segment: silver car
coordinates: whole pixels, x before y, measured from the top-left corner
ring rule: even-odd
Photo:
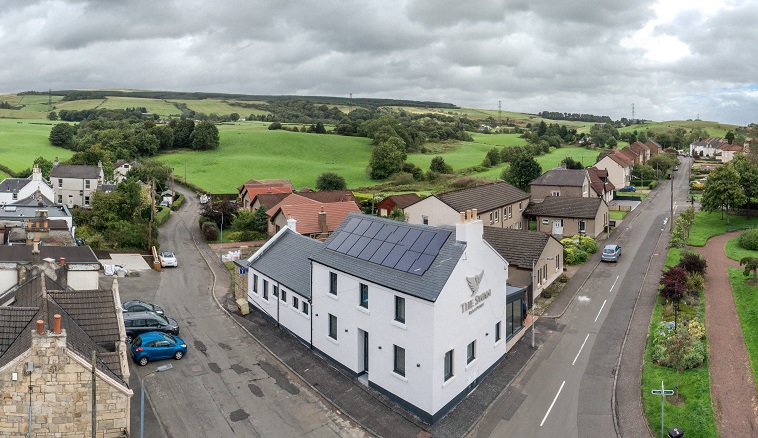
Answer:
[[[609,244],[604,247],[602,252],[601,259],[602,261],[617,262],[619,257],[621,253],[621,246],[614,244]]]

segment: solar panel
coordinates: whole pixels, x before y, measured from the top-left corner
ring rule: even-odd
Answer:
[[[387,237],[395,231],[398,227],[397,225],[391,224],[383,224],[383,225],[379,232],[373,237],[376,239],[381,241],[385,241]]]
[[[368,230],[367,230],[363,233],[362,234],[367,237],[372,238],[374,238],[377,234],[382,228],[383,226],[384,225],[378,222],[373,222],[375,223],[372,223]]]
[[[422,254],[414,251],[406,251],[398,262],[395,266],[395,269],[407,272],[418,258]]]
[[[433,262],[436,257],[428,254],[422,254],[414,263],[408,271],[410,273],[416,275],[423,275],[429,268]]]
[[[336,250],[336,251],[341,253],[346,254],[355,243],[360,237],[360,236],[352,234],[349,234],[348,236],[342,244]]]
[[[356,217],[351,219],[349,223],[344,227],[343,232],[352,232],[362,221],[363,223],[363,219]]]
[[[422,231],[414,228],[409,230],[407,234],[403,237],[399,243],[408,249],[410,249],[413,245],[417,239],[422,233]]]
[[[387,242],[383,242],[378,249],[374,254],[369,260],[370,262],[381,264],[386,257],[395,246],[395,245]]]
[[[435,235],[435,233],[430,231],[424,231],[410,248],[413,251],[422,252],[428,246],[429,242],[431,242]]]
[[[395,245],[394,247],[387,256],[381,264],[388,267],[394,268],[397,263],[406,252],[406,248],[399,245]]]
[[[328,249],[337,250],[337,249],[345,240],[350,234],[345,232],[341,232],[331,241],[327,247]]]
[[[386,242],[395,243],[399,243],[408,232],[410,230],[407,228],[397,228],[392,234],[385,239]]]
[[[366,246],[371,240],[369,237],[361,236],[347,253],[347,255],[354,256],[352,257],[357,257]]]
[[[350,231],[354,234],[363,235],[365,231],[369,228],[372,223],[373,222],[371,222],[367,220],[363,220],[353,231]]]
[[[369,260],[374,254],[377,250],[382,244],[383,242],[376,240],[371,240],[361,252],[358,256],[359,259],[364,260]]]
[[[436,256],[443,245],[448,238],[451,233],[447,231],[437,231],[434,236],[432,240],[423,252],[425,254]]]

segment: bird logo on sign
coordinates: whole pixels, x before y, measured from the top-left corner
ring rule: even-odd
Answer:
[[[484,273],[483,269],[480,273],[472,277],[466,277],[467,282],[472,292],[472,296],[476,294],[478,292],[479,286],[483,277]]]

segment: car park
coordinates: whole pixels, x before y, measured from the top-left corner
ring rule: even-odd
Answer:
[[[635,192],[636,190],[637,189],[633,186],[625,186],[618,190],[618,191],[623,192]]]
[[[135,338],[130,347],[132,356],[135,362],[142,366],[146,365],[151,361],[174,358],[179,361],[187,352],[187,345],[182,339],[175,335],[156,331],[152,331],[143,334]]]
[[[614,244],[610,244],[604,246],[601,256],[601,261],[610,261],[617,262],[619,257],[621,253],[621,246]]]
[[[124,323],[126,334],[127,342],[131,342],[131,340],[144,333],[152,331],[158,331],[168,333],[175,335],[179,335],[179,327],[176,321],[163,315],[150,311],[144,312],[129,312],[123,314]]]
[[[123,312],[141,312],[152,311],[160,315],[164,315],[164,312],[162,308],[156,305],[139,300],[131,300],[123,303],[122,306]]]
[[[176,257],[174,253],[169,251],[164,251],[159,255],[161,267],[177,267],[178,263]]]

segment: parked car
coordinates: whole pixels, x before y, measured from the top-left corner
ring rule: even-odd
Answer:
[[[169,251],[166,251],[161,253],[159,257],[160,261],[162,267],[177,267],[178,263],[176,257],[174,253]]]
[[[678,171],[678,166],[674,166],[673,169],[673,171]]]
[[[131,353],[135,362],[142,366],[146,365],[151,361],[173,358],[179,360],[187,353],[187,346],[185,342],[177,336],[170,334],[156,331],[152,331],[143,334],[135,338],[131,345]]]
[[[614,244],[610,244],[604,246],[601,258],[602,261],[610,261],[617,262],[619,257],[621,253],[621,246]]]
[[[164,200],[161,201],[159,205],[163,207],[170,207],[170,203],[169,201],[164,199]]]
[[[160,315],[164,315],[164,312],[162,308],[156,305],[152,304],[139,300],[131,300],[122,304],[123,312],[139,312],[152,311]]]
[[[618,191],[623,192],[636,192],[636,188],[633,186],[625,186],[618,190]]]
[[[85,246],[86,244],[86,240],[83,238],[79,237],[75,237],[74,240],[76,245],[79,246]]]
[[[160,315],[152,311],[146,311],[144,312],[129,312],[123,314],[127,342],[131,342],[135,338],[146,332],[157,331],[178,335],[179,331],[178,323],[174,320],[163,315]]]

